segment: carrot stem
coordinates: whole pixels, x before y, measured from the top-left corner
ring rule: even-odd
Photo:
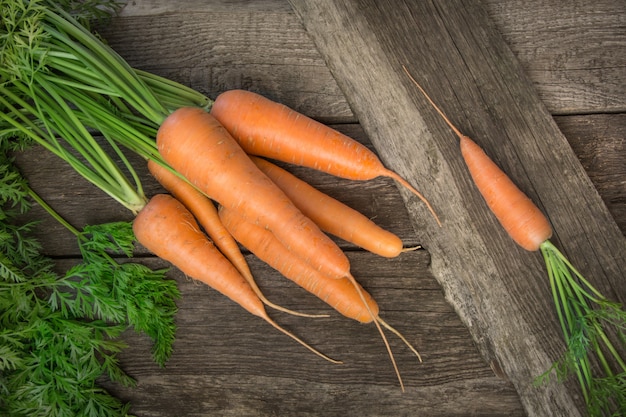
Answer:
[[[559,381],[573,371],[579,381],[582,393],[591,415],[608,412],[615,403],[622,403],[626,398],[626,364],[615,345],[605,330],[605,325],[612,325],[617,331],[617,339],[621,344],[622,352],[626,344],[626,314],[619,304],[608,301],[597,289],[593,287],[571,263],[548,239],[540,247],[546,265],[558,318],[562,329],[567,348],[565,355],[547,371],[536,379],[536,383],[545,380],[552,371],[556,370]],[[590,355],[593,351],[605,376],[595,376]],[[611,366],[604,352],[604,348],[614,361],[615,371]]]

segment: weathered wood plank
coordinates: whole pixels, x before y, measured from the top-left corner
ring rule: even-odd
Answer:
[[[316,86],[333,86],[332,79],[319,58],[306,55],[315,49],[295,20],[286,0],[241,1],[195,0],[175,3],[161,0],[142,0],[128,3],[119,19],[103,31],[107,39],[133,53],[128,55],[138,66],[178,77],[192,85],[210,92],[222,91],[225,83],[238,84],[244,87],[280,92],[293,83],[307,79],[302,87],[312,95],[306,100],[315,100]],[[626,71],[626,34],[624,30],[626,7],[622,0],[602,0],[591,2],[556,3],[544,0],[485,0],[484,5],[497,28],[518,58],[527,75],[531,78],[542,100],[553,114],[626,111],[626,88],[623,82]],[[167,22],[173,19],[188,28],[187,35],[205,41],[197,48],[177,48],[176,41],[165,35],[176,28]],[[336,118],[349,116],[349,108],[338,103],[327,111],[310,103],[309,114]],[[269,68],[276,70],[276,62],[294,64],[257,79],[252,75]],[[304,70],[314,76],[305,78],[298,73]],[[133,31],[133,40],[124,36]],[[306,67],[301,66],[305,61],[314,65]],[[332,95],[341,96],[331,89]]]
[[[293,4],[373,143],[389,166],[419,185],[438,211],[445,224],[441,230],[432,223],[422,204],[404,194],[416,224],[425,225],[424,244],[433,256],[433,271],[487,359],[496,361],[516,386],[526,410],[530,415],[579,415],[583,407],[576,386],[553,384],[534,389],[532,380],[546,369],[563,348],[540,257],[522,252],[505,236],[472,186],[459,155],[455,139],[400,70],[406,63],[462,130],[478,139],[485,149],[548,214],[557,232],[554,239],[606,295],[621,302],[626,292],[623,281],[626,256],[624,238],[594,190],[582,167],[524,76],[521,68],[479,4],[468,2],[407,2],[390,4],[365,1],[335,3],[293,0]],[[473,25],[467,25],[467,16],[472,16]]]
[[[621,0],[601,0],[590,2],[573,1],[569,2],[555,2],[543,0],[484,0],[485,7],[500,32],[518,59],[526,74],[531,78],[539,96],[552,114],[572,114],[626,111],[626,3]]]
[[[424,355],[422,364],[397,340],[388,335],[408,391],[401,393],[383,345],[374,327],[353,322],[338,315],[317,299],[286,281],[252,256],[248,259],[261,287],[269,298],[291,308],[312,313],[330,312],[331,318],[305,320],[283,314],[270,313],[278,321],[326,353],[344,361],[343,365],[332,365],[316,357],[288,338],[250,315],[206,286],[188,280],[175,269],[170,276],[178,281],[182,294],[177,317],[178,330],[174,353],[164,370],[150,362],[149,346],[144,338],[128,331],[127,339],[132,347],[122,354],[122,366],[138,380],[138,387],[129,390],[104,380],[104,386],[133,404],[133,412],[140,416],[203,415],[238,416],[299,416],[303,415],[337,417],[349,414],[368,416],[410,416],[418,410],[428,416],[501,415],[523,416],[524,412],[514,389],[510,383],[496,377],[477,352],[465,327],[441,294],[441,288],[428,271],[429,255],[425,250],[403,254],[401,259],[381,262],[379,258],[362,252],[348,253],[359,281],[380,303],[383,318],[402,332]],[[155,267],[164,263],[152,259],[145,262]]]
[[[574,116],[557,116],[555,120],[560,129],[567,138],[578,158],[621,230],[626,236],[626,140],[626,114],[596,114],[598,115]]]
[[[131,65],[179,81],[214,98],[222,91],[234,88],[243,88],[263,93],[316,118],[329,122],[354,122],[354,117],[324,62],[294,14],[283,2],[276,2],[276,7],[259,10],[257,2],[241,2],[214,9],[211,4],[201,6],[193,2],[175,13],[121,17],[100,30],[104,37]],[[162,10],[159,3],[154,13]],[[151,6],[152,2],[137,2]],[[180,46],[193,44],[193,48]]]

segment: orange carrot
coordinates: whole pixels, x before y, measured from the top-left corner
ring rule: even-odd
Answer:
[[[536,251],[540,249],[541,244],[547,241],[552,235],[552,229],[548,220],[541,211],[486,154],[475,142],[456,128],[411,75],[405,67],[402,67],[412,81],[460,140],[461,152],[470,173],[477,188],[484,198],[489,208],[512,239],[520,246],[529,251]]]
[[[224,225],[232,236],[255,255],[282,274],[327,303],[343,315],[363,323],[368,323],[372,321],[372,317],[361,301],[353,284],[347,278],[339,279],[331,278],[312,268],[307,264],[296,258],[279,242],[271,232],[266,229],[245,221],[233,211],[220,206],[219,215]],[[377,315],[379,310],[378,306],[369,294],[363,293],[373,313]]]
[[[223,225],[218,215],[217,209],[213,202],[183,178],[179,176],[168,168],[153,160],[148,160],[148,169],[155,179],[191,212],[220,251],[236,268],[247,281],[259,298],[268,306],[280,311],[300,316],[309,317],[313,315],[296,312],[270,302],[263,294],[256,283],[245,258],[241,252],[237,243]]]
[[[384,342],[403,391],[404,387],[401,377],[385,335],[380,327],[382,325],[395,334],[412,350],[421,362],[421,357],[417,351],[406,339],[403,335],[379,317],[379,307],[371,295],[364,290],[352,276],[341,279],[333,279],[314,269],[291,254],[270,231],[247,221],[233,211],[220,206],[219,214],[224,225],[234,237],[238,241],[260,259],[289,279],[316,296],[345,316],[363,323],[374,322]]]
[[[254,93],[242,90],[229,90],[219,95],[212,106],[211,112],[233,136],[248,154],[266,157],[319,170],[340,177],[355,180],[368,180],[381,176],[392,178],[413,193],[424,202],[439,224],[439,220],[432,207],[425,197],[403,178],[393,171],[386,168],[375,154],[366,147],[353,139],[327,126],[297,112],[281,104]]]
[[[323,231],[332,234],[380,256],[389,257],[398,256],[403,250],[403,244],[398,236],[380,227],[364,215],[339,201],[320,191],[287,171],[268,161],[257,157],[251,157],[257,166],[275,183],[281,188],[303,214],[313,220]]]
[[[295,340],[319,356],[334,363],[341,363],[323,354],[277,324],[268,316],[261,301],[238,271],[217,249],[200,229],[193,216],[178,200],[167,194],[156,194],[138,214],[133,223],[133,230],[138,241],[155,255],[170,262],[188,276],[207,284],[241,306],[252,314],[261,318],[277,329]]]
[[[188,107],[176,110],[162,123],[157,133],[157,144],[159,152],[167,163],[209,197],[224,206],[237,211],[249,221],[270,229],[288,248],[319,269],[336,278],[341,278],[350,274],[350,266],[349,261],[341,249],[308,218],[301,213],[288,198],[266,175],[262,173],[238,144],[213,116],[201,109]]]
[[[626,321],[626,313],[620,304],[609,300],[584,277],[561,251],[550,241],[553,231],[547,218],[539,209],[485,153],[477,144],[457,129],[411,75],[405,66],[404,71],[459,139],[461,152],[474,182],[491,210],[512,239],[520,246],[529,251],[540,251],[544,259],[557,317],[559,321],[567,350],[549,369],[535,379],[537,385],[552,379],[551,374],[556,371],[559,381],[564,381],[569,375],[576,375],[590,415],[615,415],[617,398],[623,398],[626,362],[623,358],[626,336],[623,325]],[[600,362],[599,368],[592,365]]]

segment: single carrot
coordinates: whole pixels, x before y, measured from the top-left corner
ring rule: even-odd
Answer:
[[[234,238],[223,225],[218,215],[217,209],[213,202],[187,181],[168,168],[153,160],[148,160],[148,168],[153,177],[192,213],[209,237],[221,252],[233,265],[247,281],[259,298],[268,306],[277,310],[298,316],[311,317],[320,317],[320,315],[311,315],[293,311],[273,303],[266,298],[256,283],[247,262]]]
[[[368,292],[351,276],[340,280],[329,277],[293,256],[287,248],[268,230],[246,221],[235,212],[221,206],[218,211],[224,225],[234,237],[238,241],[260,259],[289,279],[328,304],[344,316],[363,323],[374,322],[384,342],[403,391],[404,386],[392,352],[380,324],[398,336],[414,353],[421,362],[421,357],[417,351],[406,339],[401,333],[380,318],[378,305]]]
[[[394,257],[403,252],[403,244],[400,238],[394,234],[382,228],[361,213],[324,193],[280,167],[264,159],[252,156],[253,161],[293,202],[304,215],[310,218],[324,231],[341,238],[373,253],[386,257]]]
[[[286,106],[249,91],[241,90],[229,90],[219,95],[214,102],[210,111],[230,132],[248,154],[266,157],[319,170],[340,177],[355,180],[369,180],[381,176],[392,178],[421,199],[440,225],[439,219],[427,199],[409,183],[397,173],[385,167],[376,154],[355,140]]]
[[[138,241],[155,255],[170,262],[188,276],[202,282],[231,299],[252,314],[261,318],[277,329],[295,340],[319,356],[333,363],[341,363],[328,357],[280,326],[268,316],[263,304],[248,283],[231,263],[219,251],[201,230],[192,214],[175,198],[166,194],[156,194],[136,217],[133,223],[133,230]]]
[[[411,75],[405,67],[402,67],[412,81],[447,124],[459,138],[461,152],[470,173],[478,189],[484,198],[488,206],[503,227],[514,241],[523,248],[529,251],[537,251],[541,245],[552,236],[552,229],[548,220],[538,207],[528,198],[485,152],[471,139],[456,128]]]
[[[626,335],[625,330],[626,313],[620,304],[610,301],[585,278],[550,240],[552,229],[547,218],[539,209],[485,153],[477,144],[456,128],[411,75],[407,69],[403,67],[408,76],[460,140],[461,152],[474,182],[491,210],[512,239],[523,248],[529,251],[541,251],[546,267],[556,311],[568,351],[534,382],[539,384],[548,380],[551,373],[556,369],[560,381],[569,373],[573,373],[578,380],[590,414],[613,415],[619,406],[619,398],[623,398],[626,386],[626,361],[621,355],[626,349]],[[590,354],[595,354],[600,367],[591,367]],[[605,331],[606,326],[612,327],[612,331]],[[609,362],[609,358],[613,359],[613,367]]]
[[[342,278],[350,274],[350,265],[348,259],[338,246],[309,219],[300,212],[283,192],[260,170],[220,123],[209,113],[199,108],[186,107],[176,110],[162,123],[157,133],[157,144],[159,152],[167,163],[209,197],[220,204],[238,212],[249,221],[270,229],[288,248],[319,269],[333,277]]]

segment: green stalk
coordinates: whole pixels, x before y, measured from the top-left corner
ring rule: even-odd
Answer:
[[[50,215],[58,222],[77,237],[81,236],[81,232],[69,223],[43,199],[33,190],[28,186],[28,195],[36,202]]]
[[[56,100],[52,102],[46,97],[36,102],[37,108],[31,106],[15,94],[12,90],[0,86],[0,102],[9,110],[11,114],[1,113],[0,118],[17,130],[55,154],[69,164],[78,173],[133,212],[137,212],[145,203],[145,199],[141,193],[129,186],[128,181],[108,156],[95,141],[90,133],[86,131],[83,124],[79,122],[75,115],[64,102],[62,98],[55,92]],[[80,153],[91,164],[92,168],[88,167],[59,143],[53,131],[59,130],[72,148]],[[42,130],[29,119],[24,112],[17,109],[12,103],[16,103],[43,123],[47,131]],[[22,92],[41,97],[36,91],[20,84],[14,84]],[[77,138],[77,132],[82,133],[82,139]],[[59,112],[57,107],[61,107],[65,111]],[[55,128],[51,127],[52,123],[56,124]]]
[[[78,44],[55,28],[48,27],[50,33],[57,35],[59,40],[82,54],[82,58],[87,62],[95,63],[89,67],[95,71],[102,69],[108,69],[108,75],[113,83],[124,92],[123,97],[134,104],[137,110],[155,123],[160,124],[167,115],[167,111],[149,89],[134,72],[124,59],[98,39],[90,32],[73,19],[69,14],[60,9],[55,13],[48,10],[47,17],[57,27],[78,40]]]
[[[121,161],[126,169],[134,179],[137,194],[143,196],[141,183],[132,165],[127,159],[125,155],[119,148],[115,141],[114,142],[108,133],[110,129],[103,128],[103,124],[101,120],[105,122],[111,120],[115,121],[117,117],[107,112],[108,106],[101,104],[96,105],[97,97],[86,96],[77,91],[70,89],[64,84],[61,88],[61,92],[64,97],[69,98],[78,108],[81,112],[76,114],[81,123],[91,126],[102,132],[109,145],[116,155]],[[93,148],[97,157],[101,157],[107,161],[111,161],[107,154],[103,154],[103,150],[90,134],[86,138]],[[127,182],[121,173],[118,178],[121,184],[125,184]],[[127,126],[123,122],[122,125]]]
[[[547,241],[541,245],[540,249],[545,261],[559,321],[562,329],[567,348],[566,355],[554,365],[561,368],[557,373],[559,379],[572,372],[576,375],[589,411],[594,415],[603,415],[610,412],[611,403],[624,398],[626,391],[626,365],[619,352],[605,331],[605,325],[614,325],[618,332],[618,340],[622,340],[622,350],[624,346],[626,323],[626,314],[619,304],[609,302],[597,289],[593,287],[557,248],[551,242]],[[595,354],[599,367],[604,376],[595,376],[590,359],[590,354]],[[605,350],[616,364],[617,373],[611,368]],[[539,377],[538,381],[544,380],[555,366]],[[609,381],[599,388],[598,381]],[[609,316],[613,320],[606,320]]]
[[[144,71],[138,69],[134,69],[135,73],[145,82],[148,87],[152,89],[161,101],[167,100],[170,109],[174,109],[186,106],[194,105],[202,108],[208,111],[214,102],[206,96],[193,89],[181,84],[160,76]]]
[[[95,140],[93,136],[85,129],[75,113],[64,101],[62,91],[58,92],[45,81],[39,80],[42,85],[51,95],[54,101],[45,111],[54,120],[58,119],[57,127],[73,126],[79,131],[78,136],[73,130],[65,130],[64,137],[72,148],[79,151],[82,156],[94,167],[100,179],[96,182],[110,194],[120,201],[133,212],[137,213],[145,203],[145,198],[142,193],[132,187],[127,179],[121,172],[116,164]],[[64,111],[60,112],[55,110],[55,104]]]

